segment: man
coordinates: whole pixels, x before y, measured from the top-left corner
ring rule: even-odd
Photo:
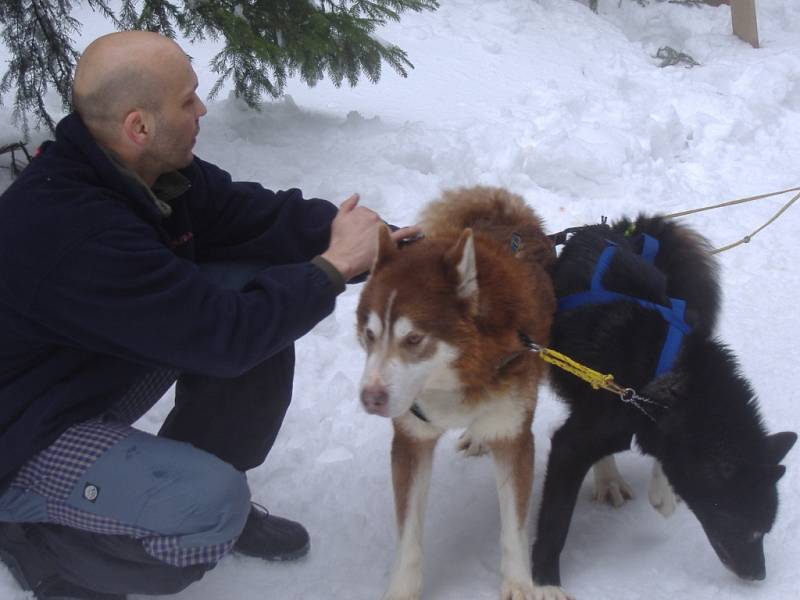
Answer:
[[[123,32],[100,37],[87,48],[76,68],[73,95],[75,111],[59,123],[55,138],[0,198],[0,470],[0,557],[20,585],[40,599],[123,599],[127,593],[173,594],[198,579],[230,550],[271,560],[291,560],[307,553],[310,539],[303,526],[251,505],[244,471],[262,463],[276,436],[291,397],[295,341],[331,312],[345,281],[368,270],[373,259],[378,216],[351,197],[338,210],[325,200],[305,200],[297,189],[274,193],[254,183],[232,182],[229,174],[191,154],[206,107],[196,94],[197,78],[187,57],[175,43],[153,32]],[[177,378],[175,405],[157,437],[131,428]],[[409,228],[394,233],[396,241],[416,233]]]

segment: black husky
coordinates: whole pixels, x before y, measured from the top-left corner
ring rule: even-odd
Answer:
[[[604,390],[596,390],[580,379],[557,368],[550,371],[555,389],[569,403],[570,415],[553,437],[532,559],[533,579],[540,586],[560,586],[559,561],[581,483],[592,464],[614,453],[629,449],[634,435],[641,451],[658,459],[670,484],[696,516],[721,561],[741,578],[759,580],[766,576],[762,537],[773,527],[778,504],[776,483],[786,471],[780,462],[798,438],[792,431],[768,435],[762,423],[752,388],[739,372],[734,354],[712,336],[721,298],[715,263],[705,240],[690,229],[659,217],[640,217],[636,220],[586,227],[568,240],[554,268],[554,285],[560,303],[550,340],[553,348],[598,371],[613,374],[617,383],[633,388],[640,397],[626,404],[619,396]]]

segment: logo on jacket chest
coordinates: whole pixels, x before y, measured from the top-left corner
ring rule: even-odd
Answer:
[[[170,240],[170,245],[172,249],[175,249],[186,244],[192,240],[193,240],[193,232],[189,231],[181,234],[177,237]]]

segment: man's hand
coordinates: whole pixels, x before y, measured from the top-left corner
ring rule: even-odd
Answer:
[[[331,226],[331,238],[329,247],[321,256],[329,262],[348,280],[370,269],[377,253],[376,228],[382,221],[376,212],[364,207],[358,206],[359,194],[354,194],[343,202]],[[399,229],[391,234],[395,242],[418,234],[420,229],[415,226]]]

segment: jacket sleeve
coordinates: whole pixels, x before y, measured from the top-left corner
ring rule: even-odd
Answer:
[[[263,260],[271,264],[289,264],[307,261],[326,250],[330,240],[330,225],[338,210],[332,203],[319,199],[304,199],[299,189],[274,192],[254,182],[233,182],[228,172],[196,158],[194,162],[185,172],[193,183],[189,208],[193,225],[198,261],[249,259]]]
[[[338,289],[320,268],[308,262],[271,267],[257,274],[243,291],[232,291],[214,285],[199,272],[195,263],[177,257],[157,240],[148,225],[132,221],[96,234],[65,255],[37,287],[31,307],[38,321],[47,331],[46,336],[65,344],[142,363],[219,376],[234,376],[246,371],[305,334],[333,310]]]

